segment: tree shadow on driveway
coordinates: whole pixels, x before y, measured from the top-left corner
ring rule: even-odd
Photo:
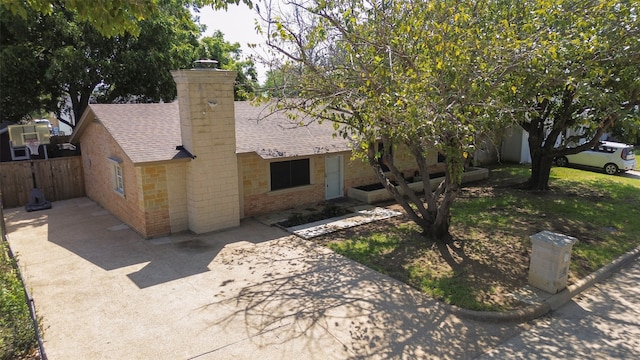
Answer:
[[[199,236],[184,234],[146,241],[86,198],[54,203],[54,209],[36,213],[12,212],[9,227],[11,244],[21,251],[34,292],[41,300],[43,313],[51,325],[48,343],[52,352],[62,357],[95,358],[97,353],[116,358],[140,358],[143,350],[146,358],[218,359],[223,358],[307,359],[418,358],[471,358],[494,346],[521,329],[522,325],[481,323],[461,319],[449,313],[446,306],[397,281],[334,253],[328,249],[277,230],[249,220],[236,229]],[[29,225],[28,218],[37,217],[37,221]],[[86,336],[93,336],[94,341],[87,341]]]
[[[255,250],[260,256],[247,256],[247,249],[224,259],[226,266],[257,268],[249,285],[236,288],[232,295],[217,299],[200,309],[203,316],[222,305],[236,310],[211,320],[212,326],[230,332],[240,324],[244,324],[248,337],[253,346],[279,348],[306,354],[319,354],[318,358],[347,358],[351,359],[374,358],[430,358],[449,359],[472,358],[491,348],[524,326],[513,324],[487,324],[461,319],[449,313],[446,306],[399,282],[314,244],[292,237],[257,246]],[[229,354],[222,348],[213,348],[208,352],[196,355],[193,359],[210,356],[224,357]],[[264,261],[282,265],[269,267],[262,266]],[[341,351],[337,353],[328,351],[332,347]]]

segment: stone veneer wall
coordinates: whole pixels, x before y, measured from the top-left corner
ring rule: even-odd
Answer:
[[[323,200],[325,192],[324,187],[324,156],[319,156],[266,160],[253,153],[238,154],[242,199],[242,210],[243,217],[248,217],[286,209]],[[272,191],[270,189],[270,162],[292,160],[310,158],[310,185]]]
[[[169,208],[169,215],[171,231],[172,233],[184,231],[188,230],[188,215],[187,206],[186,183],[186,178],[185,176],[187,165],[186,163],[175,163],[171,164],[167,164],[167,181]]]
[[[209,69],[194,69],[190,70],[173,71],[172,74],[177,85],[182,141],[186,149],[197,157],[186,165],[186,189],[188,226],[190,230],[197,234],[238,226],[240,217],[239,185],[235,139],[235,122],[233,89],[236,73],[231,71],[224,71]]]
[[[378,183],[379,180],[366,160],[356,159],[351,159],[347,158],[345,172],[345,194],[348,188]],[[394,149],[394,163],[405,175],[407,177],[413,176],[414,172],[418,170],[415,160],[405,146],[401,145]],[[429,153],[427,157],[427,161],[429,165],[433,165],[437,163],[437,153]]]
[[[170,225],[169,206],[169,197],[167,177],[167,169],[165,165],[147,165],[136,168],[138,174],[137,178],[137,182],[139,197],[139,208],[144,210],[144,235],[147,237],[153,237],[171,234],[172,230]]]

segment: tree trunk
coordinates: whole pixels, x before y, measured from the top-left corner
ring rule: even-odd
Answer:
[[[430,188],[429,173],[425,157],[420,153],[415,153],[420,173],[426,181],[424,181],[424,194],[427,207],[423,201],[413,190],[409,188],[401,173],[395,166],[391,155],[383,155],[382,159],[389,169],[392,175],[384,173],[376,157],[375,147],[371,144],[368,151],[368,160],[380,182],[403,208],[410,219],[419,225],[425,238],[437,242],[447,243],[452,239],[449,231],[450,225],[450,209],[459,191],[459,186],[452,178],[449,168],[447,168],[445,179],[435,194]],[[392,183],[389,176],[396,180],[405,195],[402,195]],[[388,150],[385,154],[392,154]]]
[[[451,215],[450,210],[453,203],[459,192],[460,186],[458,182],[459,181],[452,177],[449,165],[446,170],[446,174],[444,182],[444,188],[442,198],[438,207],[435,220],[430,229],[430,237],[435,240],[443,242],[449,242],[452,237],[449,230],[451,221]]]
[[[72,124],[65,122],[73,128],[77,125],[87,107],[88,107],[90,98],[94,88],[99,84],[96,82],[84,87],[77,88],[73,87],[69,89],[68,93],[70,97],[72,105],[72,116],[73,114]]]
[[[379,181],[385,188],[403,208],[411,219],[423,229],[427,229],[430,225],[427,221],[421,214],[419,211],[415,211],[404,196],[400,194],[396,187],[392,183],[391,179],[389,179],[382,169],[376,157],[376,150],[372,143],[369,147],[367,155],[369,163]]]
[[[455,194],[449,191],[445,195],[445,197],[439,207],[438,210],[435,221],[428,230],[427,236],[433,240],[441,242],[449,242],[452,238],[449,230],[451,221],[450,209],[452,204],[455,197]]]
[[[550,171],[552,166],[553,160],[551,156],[545,154],[541,154],[537,153],[532,155],[531,174],[529,179],[526,184],[526,188],[532,190],[541,191],[545,191],[549,190],[549,185]]]

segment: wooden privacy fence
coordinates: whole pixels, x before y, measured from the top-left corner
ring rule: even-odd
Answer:
[[[24,206],[28,203],[31,191],[34,186],[33,182],[32,171],[35,175],[36,184],[43,192],[47,200],[55,201],[85,196],[82,162],[80,156],[73,156],[41,160],[10,162],[0,163],[0,185],[2,197],[2,203],[5,208]]]

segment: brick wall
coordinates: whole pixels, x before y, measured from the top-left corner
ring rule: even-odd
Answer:
[[[365,159],[352,158],[346,161],[345,170],[345,189],[370,184],[378,183],[379,181],[372,168]],[[413,176],[418,169],[415,160],[404,144],[394,148],[394,163],[404,174],[407,177]],[[431,151],[427,156],[427,162],[433,170],[437,169],[433,166],[437,163],[437,153]]]
[[[274,191],[270,190],[270,161],[284,161],[285,159],[264,160],[254,153],[238,155],[242,201],[241,207],[244,217],[248,217],[286,209],[306,204],[317,202],[324,200],[324,156],[310,156],[310,185]],[[285,160],[300,159],[305,157],[298,158],[288,158]]]
[[[308,204],[320,202],[325,199],[325,155],[310,156],[310,168],[311,174],[310,185],[274,191],[270,191],[270,161],[283,161],[284,159],[265,160],[253,153],[238,154],[238,166],[240,173],[239,181],[241,198],[241,213],[243,217],[248,217],[291,208]],[[343,152],[343,176],[344,182],[343,190],[345,194],[349,187],[359,186],[379,182],[372,169],[365,161],[350,158],[351,152]],[[417,168],[413,157],[405,149],[401,148],[395,152],[396,165],[408,176],[412,175]],[[437,154],[429,154],[429,163],[434,165],[437,160]],[[286,160],[292,160],[297,158],[287,158]]]
[[[155,164],[144,166],[134,166],[102,125],[97,122],[93,122],[85,130],[82,137],[82,156],[87,196],[109,211],[145,238],[161,236],[184,230],[186,221],[186,211],[184,191],[184,163],[170,164]],[[124,184],[124,196],[114,190],[113,161],[109,158],[120,159]],[[172,210],[169,205],[175,205]]]
[[[140,234],[146,237],[146,230],[145,225],[146,217],[139,205],[138,199],[137,170],[101,124],[95,121],[88,125],[82,137],[82,157],[84,172],[86,192],[88,197],[113,214]],[[124,195],[118,193],[114,189],[113,162],[108,157],[122,159],[121,165],[124,184]]]

